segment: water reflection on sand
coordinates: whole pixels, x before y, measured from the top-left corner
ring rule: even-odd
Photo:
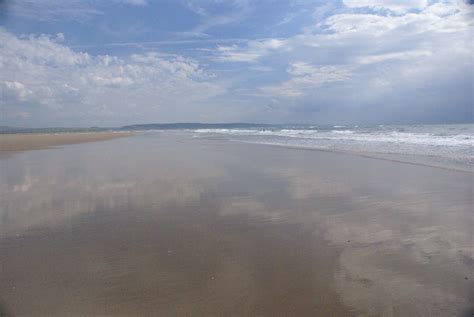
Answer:
[[[0,294],[2,309],[14,315],[249,315],[424,315],[439,316],[468,314],[473,298],[473,251],[472,174],[396,163],[347,155],[189,138],[178,133],[150,133],[130,138],[21,153],[1,160]]]

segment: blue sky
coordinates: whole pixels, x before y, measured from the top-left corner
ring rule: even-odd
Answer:
[[[277,0],[122,0],[96,1],[25,0],[0,2],[1,125],[24,126],[112,126],[136,123],[167,122],[191,122],[342,123],[448,123],[473,121],[473,6],[462,0],[443,1],[419,0],[343,0],[339,1]]]

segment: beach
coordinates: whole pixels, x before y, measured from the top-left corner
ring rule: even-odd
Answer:
[[[71,133],[30,133],[0,134],[0,152],[22,151],[25,150],[42,149],[55,146],[88,142],[101,141],[132,135],[131,132],[122,131],[118,132],[114,131],[115,132],[87,132],[81,133],[77,132]]]
[[[169,131],[131,134],[109,133],[54,135],[46,137],[34,135],[0,135],[2,151],[10,155],[0,156],[0,316],[14,316],[472,316],[474,308],[473,172],[435,167],[337,152],[300,149],[262,144],[245,144],[217,138],[199,138],[188,132]]]

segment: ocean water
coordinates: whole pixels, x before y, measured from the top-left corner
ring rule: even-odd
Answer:
[[[458,124],[454,125],[417,125],[359,126],[355,125],[349,126],[336,125],[332,126],[302,125],[281,125],[236,129],[196,129],[192,131],[194,137],[206,137],[221,138],[232,141],[261,144],[301,148],[348,152],[393,159],[397,159],[424,164],[455,168],[472,171],[474,166],[474,124]]]

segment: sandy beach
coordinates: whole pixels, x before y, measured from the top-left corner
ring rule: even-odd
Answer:
[[[0,212],[0,315],[12,316],[471,316],[474,311],[473,174],[344,154],[194,138],[175,132],[163,133],[155,132],[118,139],[116,134],[51,136],[37,147],[115,138],[106,142],[85,143],[40,151],[24,151],[1,159]],[[20,150],[44,136],[2,136],[2,146]]]
[[[38,134],[34,133],[16,134],[0,134],[0,152],[21,151],[37,149],[42,149],[55,146],[88,142],[101,141],[132,135],[134,133],[128,132],[89,132],[85,133],[76,132],[72,133],[50,133]]]

